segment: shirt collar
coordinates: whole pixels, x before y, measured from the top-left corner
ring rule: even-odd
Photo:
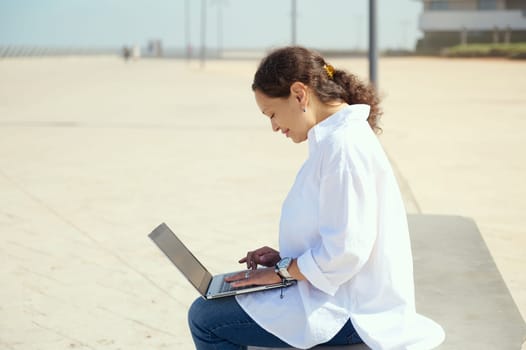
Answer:
[[[369,115],[370,110],[370,106],[365,104],[355,104],[353,105],[349,105],[330,116],[314,126],[308,132],[309,151],[312,152],[317,146],[321,142],[328,136],[343,125],[352,120],[366,121]]]

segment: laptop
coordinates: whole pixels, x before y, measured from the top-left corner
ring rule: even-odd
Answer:
[[[297,281],[291,280],[269,285],[257,285],[234,288],[230,283],[224,281],[225,276],[233,275],[242,271],[233,272],[214,276],[208,271],[165,223],[162,223],[148,235],[153,241],[168,258],[197,290],[205,299],[211,299],[278,288],[283,288],[294,284]]]

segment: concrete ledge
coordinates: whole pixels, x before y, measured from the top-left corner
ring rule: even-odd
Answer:
[[[409,220],[415,265],[415,275],[417,311],[432,318],[444,327],[447,339],[440,349],[484,349],[515,350],[519,349],[526,336],[526,326],[510,294],[474,221],[467,217],[436,215],[409,215]]]

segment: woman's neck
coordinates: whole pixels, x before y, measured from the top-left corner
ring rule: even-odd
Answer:
[[[320,103],[317,109],[316,118],[316,124],[317,124],[326,119],[332,115],[338,112],[342,109],[349,105],[348,104],[342,101],[333,101],[335,102],[325,103]]]

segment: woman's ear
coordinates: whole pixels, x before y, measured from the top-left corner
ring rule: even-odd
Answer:
[[[290,92],[299,103],[303,105],[307,102],[305,100],[307,96],[307,91],[306,87],[303,83],[299,82],[295,82],[291,85],[290,90]]]

